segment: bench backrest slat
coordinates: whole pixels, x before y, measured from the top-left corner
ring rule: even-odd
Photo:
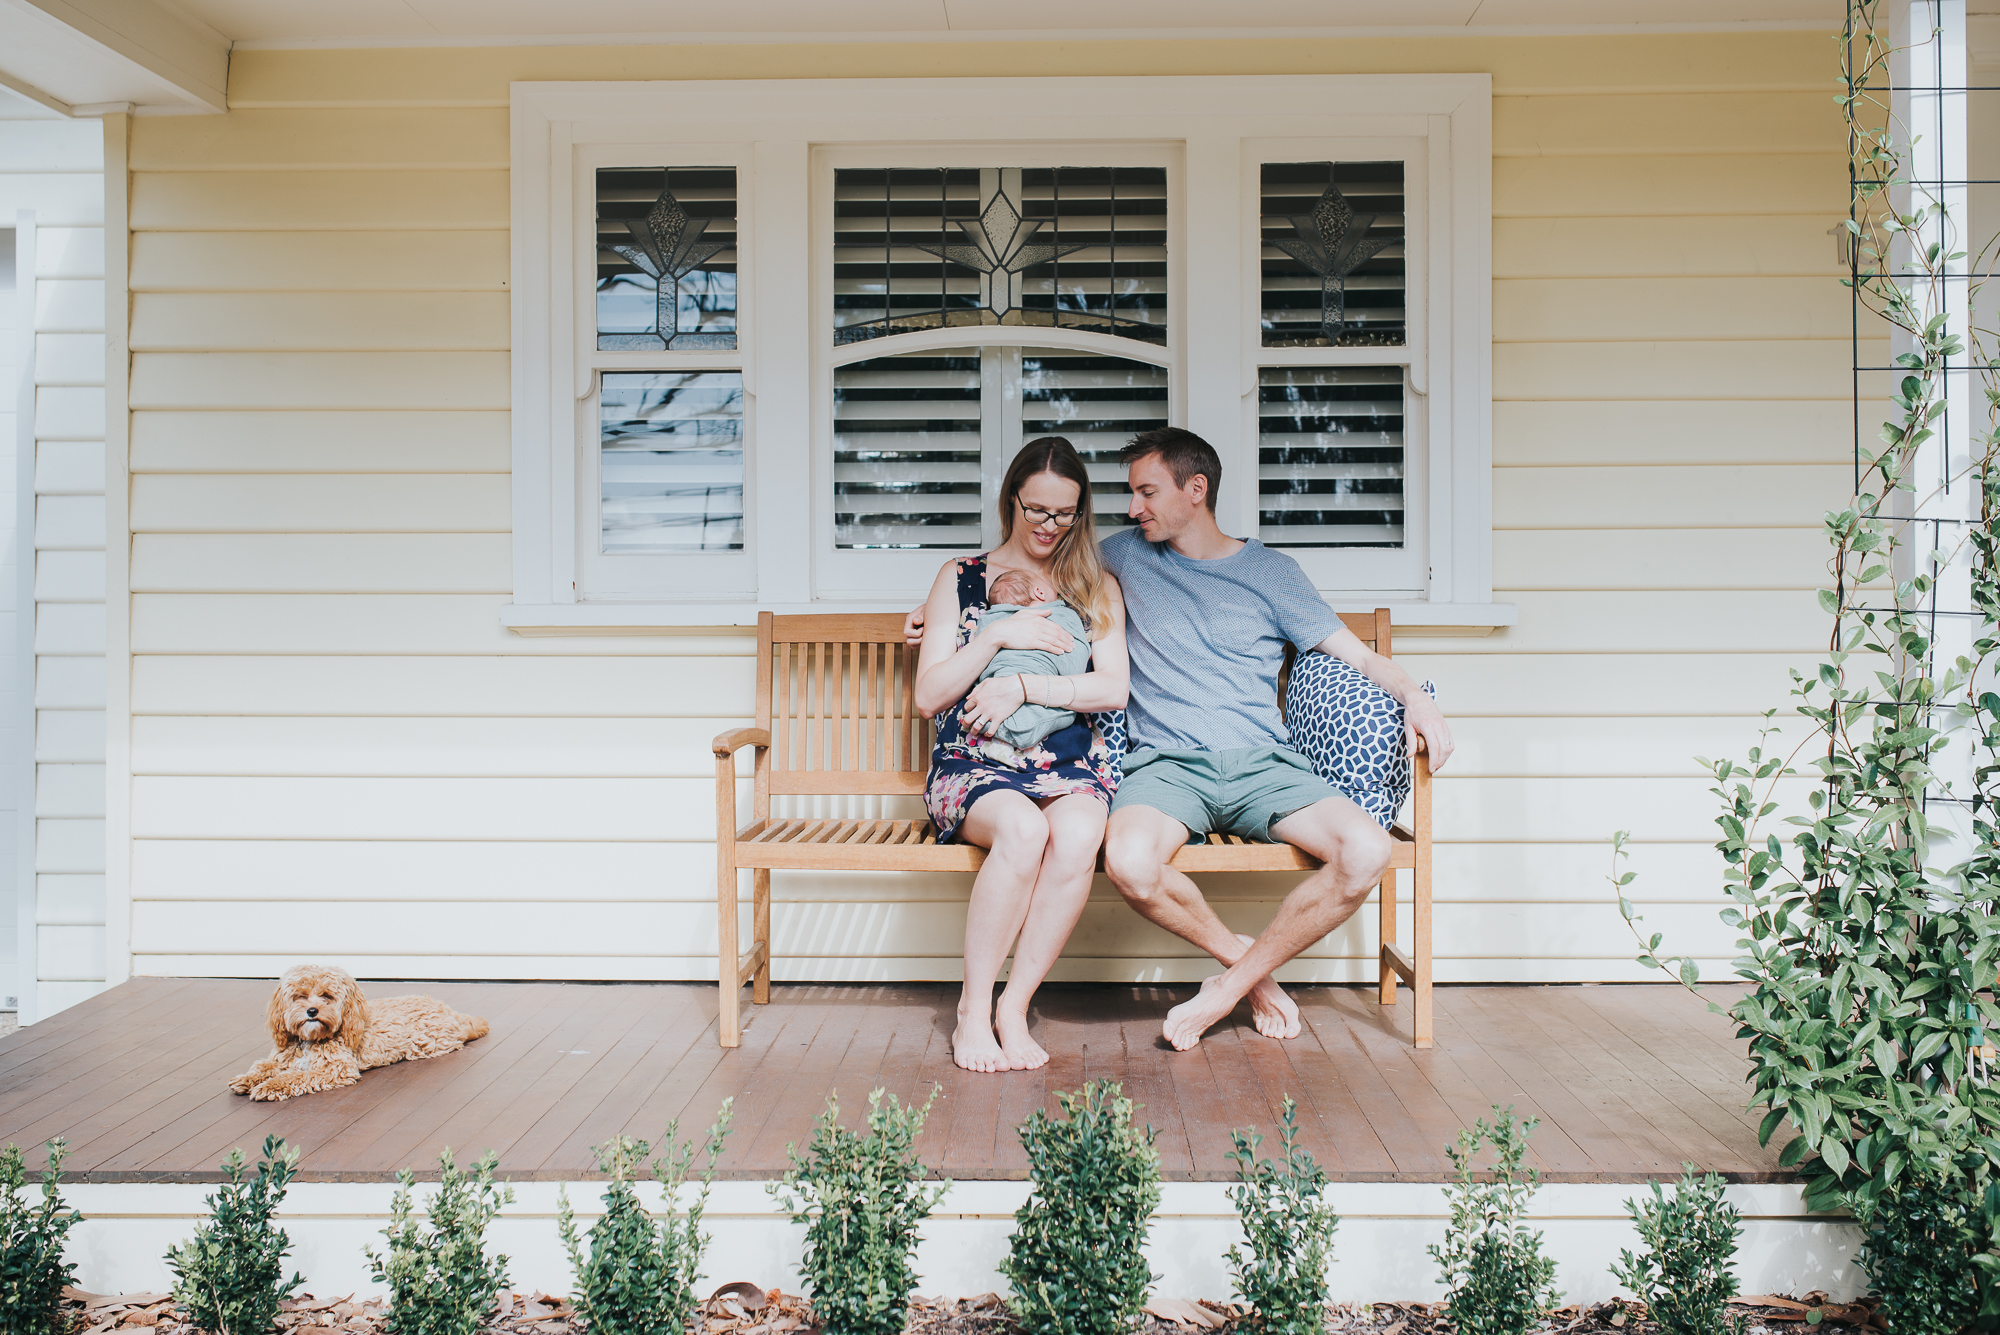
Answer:
[[[901,614],[776,615],[760,616],[758,726],[771,730],[770,792],[774,794],[922,794],[933,734],[931,726],[914,708],[915,651],[903,644]]]
[[[935,730],[913,707],[917,651],[903,643],[901,614],[842,613],[781,616],[763,612],[759,619],[756,722],[771,734],[769,794],[922,794]],[[1363,613],[1340,613],[1343,623],[1378,653],[1390,654],[1389,609]]]

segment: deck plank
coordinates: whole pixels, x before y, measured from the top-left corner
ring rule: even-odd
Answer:
[[[1160,1038],[1160,1019],[1191,987],[1049,984],[1038,995],[1030,1024],[1051,1058],[1041,1070],[982,1076],[955,1068],[948,1048],[958,988],[954,984],[777,985],[769,1005],[748,1007],[742,1047],[716,1046],[713,984],[440,983],[393,985],[387,992],[425,992],[488,1018],[493,1033],[454,1054],[368,1072],[357,1085],[274,1105],[227,1094],[226,1080],[268,1049],[262,1018],[269,982],[140,978],[0,1041],[0,1145],[70,1135],[74,1180],[215,1182],[226,1151],[279,1133],[302,1149],[301,1180],[389,1181],[404,1166],[432,1179],[444,1144],[469,1158],[491,1145],[507,1178],[595,1180],[592,1148],[619,1131],[656,1141],[672,1117],[698,1138],[724,1097],[736,1097],[737,1121],[719,1177],[773,1179],[836,1088],[849,1126],[878,1086],[913,1104],[939,1093],[917,1149],[930,1169],[964,1179],[1023,1177],[1019,1122],[1089,1080],[1116,1079],[1157,1134],[1163,1174],[1170,1180],[1231,1180],[1230,1129],[1255,1126],[1271,1154],[1283,1096],[1299,1101],[1303,1142],[1336,1181],[1441,1181],[1450,1176],[1443,1150],[1460,1127],[1500,1102],[1545,1119],[1531,1147],[1548,1181],[1633,1181],[1677,1175],[1684,1159],[1736,1181],[1791,1181],[1742,1108],[1743,1047],[1729,1022],[1671,986],[1439,987],[1436,1048],[1410,1048],[1407,1003],[1384,1010],[1366,987],[1297,988],[1306,1029],[1296,1041],[1265,1040],[1239,1012],[1190,1052],[1174,1053]]]

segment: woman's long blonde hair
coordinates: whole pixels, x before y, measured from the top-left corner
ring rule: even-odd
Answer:
[[[1046,472],[1076,483],[1079,489],[1075,523],[1063,530],[1050,560],[1050,573],[1059,598],[1077,610],[1089,625],[1093,638],[1108,632],[1112,624],[1112,610],[1096,540],[1090,480],[1085,465],[1069,441],[1059,436],[1046,436],[1027,443],[1016,456],[1003,479],[998,503],[1003,545],[1010,540],[1018,509],[1016,503],[1019,491],[1028,479]]]

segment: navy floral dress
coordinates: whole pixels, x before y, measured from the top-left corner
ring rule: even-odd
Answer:
[[[1119,756],[1099,723],[1106,715],[1079,714],[1078,722],[1049,736],[1037,746],[1020,751],[1023,768],[1005,767],[979,755],[961,727],[963,700],[936,716],[936,740],[924,799],[940,843],[955,842],[960,824],[977,798],[988,790],[1011,789],[1037,800],[1090,792],[1108,805],[1119,779]],[[959,614],[956,643],[961,649],[977,631],[980,613],[988,606],[985,554],[958,561]]]

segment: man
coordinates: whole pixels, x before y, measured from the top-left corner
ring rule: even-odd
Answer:
[[[1222,470],[1216,452],[1193,432],[1166,427],[1139,435],[1124,449],[1136,526],[1104,541],[1102,559],[1124,588],[1131,667],[1128,752],[1105,838],[1106,871],[1128,903],[1143,916],[1197,946],[1226,966],[1191,999],[1169,1010],[1162,1031],[1174,1048],[1185,1051],[1248,996],[1259,1033],[1285,1039],[1301,1032],[1297,1007],[1272,978],[1272,972],[1347,921],[1379,882],[1391,855],[1391,838],[1363,809],[1316,775],[1290,744],[1275,696],[1286,643],[1334,656],[1358,669],[1404,704],[1407,730],[1423,739],[1433,770],[1443,767],[1454,746],[1441,712],[1398,665],[1366,648],[1343,624],[1292,557],[1222,533],[1213,513]],[[1258,841],[1291,843],[1325,864],[1291,891],[1264,932],[1254,939],[1236,935],[1221,922],[1191,879],[1166,865],[1181,845],[1218,830]]]

